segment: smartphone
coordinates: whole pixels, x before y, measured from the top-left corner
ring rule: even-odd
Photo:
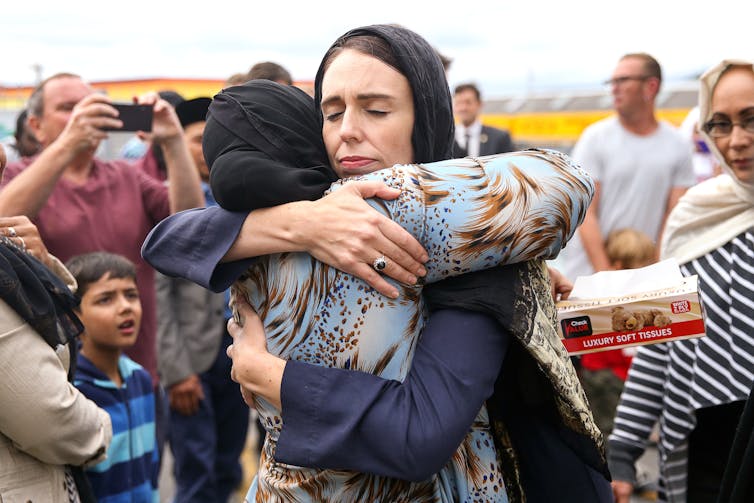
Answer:
[[[128,131],[132,132],[139,131],[150,132],[152,129],[153,113],[153,109],[152,105],[127,104],[121,103],[112,103],[112,106],[118,110],[119,114],[118,119],[124,123],[120,129],[110,128],[106,130],[117,131]]]

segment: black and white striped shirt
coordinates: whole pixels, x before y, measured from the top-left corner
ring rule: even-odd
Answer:
[[[660,476],[669,502],[685,502],[687,485],[688,437],[696,425],[695,410],[747,399],[754,382],[754,227],[721,247],[682,266],[683,275],[699,275],[699,292],[705,312],[706,337],[645,346],[641,347],[634,358],[617,411],[614,429],[609,439],[608,455],[613,479],[633,481],[635,477],[634,463],[644,450],[653,425],[658,421],[660,426]]]

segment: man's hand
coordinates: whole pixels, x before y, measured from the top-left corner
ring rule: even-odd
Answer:
[[[85,97],[75,105],[65,128],[55,142],[74,155],[88,151],[93,153],[102,141],[108,137],[107,129],[116,129],[122,126],[122,122],[117,119],[117,110],[111,106],[111,100],[106,96],[96,92]]]
[[[152,105],[154,114],[153,117],[152,131],[149,136],[153,142],[161,145],[168,141],[181,139],[183,135],[183,129],[173,106],[165,100],[161,99],[157,93],[151,92],[138,96],[135,101],[139,104],[146,105]]]
[[[185,379],[169,387],[168,392],[170,407],[183,415],[193,415],[198,411],[199,407],[200,401],[204,399],[204,394],[202,385],[198,375],[194,374]]]
[[[573,283],[560,272],[556,269],[548,267],[550,278],[551,293],[554,301],[556,302],[567,299],[573,289]]]
[[[613,494],[615,499],[615,503],[630,503],[630,498],[633,492],[633,485],[629,482],[617,480],[612,480],[611,485],[613,490]]]
[[[310,204],[299,228],[299,241],[304,244],[305,250],[320,261],[360,278],[381,293],[393,298],[397,297],[398,290],[384,279],[383,274],[408,285],[416,284],[418,277],[427,274],[423,265],[428,259],[428,255],[419,242],[398,224],[376,211],[364,199],[374,197],[390,200],[398,197],[401,192],[380,182],[364,181],[346,183],[342,188]],[[387,265],[380,273],[373,268],[374,261],[381,256],[385,257]]]

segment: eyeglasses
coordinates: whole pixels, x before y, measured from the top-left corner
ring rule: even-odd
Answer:
[[[605,81],[602,83],[607,86],[618,86],[623,84],[629,81],[634,80],[643,81],[653,77],[650,76],[624,76],[620,77],[616,77]]]
[[[731,134],[733,130],[733,127],[737,125],[744,129],[746,132],[754,134],[754,116],[750,116],[738,122],[734,122],[727,120],[711,120],[704,124],[703,129],[711,138],[722,138]]]

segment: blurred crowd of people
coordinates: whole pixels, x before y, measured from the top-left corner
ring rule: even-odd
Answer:
[[[269,464],[274,451],[262,449],[265,436],[281,434],[274,413],[262,417],[268,424],[250,423],[249,404],[265,411],[266,404],[314,422],[311,409],[286,404],[285,391],[306,377],[345,391],[358,377],[332,377],[295,367],[277,375],[272,392],[240,372],[237,354],[241,332],[239,312],[251,318],[245,306],[232,311],[231,276],[220,262],[306,250],[322,262],[360,278],[387,298],[398,296],[398,283],[414,284],[427,270],[393,243],[356,266],[317,243],[282,244],[257,232],[256,252],[247,254],[175,232],[166,236],[186,255],[164,258],[202,271],[163,275],[141,249],[167,217],[199,208],[216,208],[191,230],[240,248],[245,230],[254,226],[285,227],[298,213],[268,216],[266,206],[279,208],[303,199],[318,199],[336,179],[358,174],[363,158],[331,155],[319,132],[342,120],[336,135],[343,144],[382,141],[363,133],[370,121],[386,120],[399,106],[379,93],[359,94],[367,118],[347,113],[348,85],[334,92],[323,75],[343,71],[342,46],[328,52],[308,98],[280,89],[295,83],[281,64],[263,61],[227,78],[221,95],[186,99],[173,89],[157,89],[134,100],[153,109],[152,130],[137,133],[113,161],[97,157],[98,146],[122,124],[111,101],[74,73],[55,74],[35,87],[16,123],[14,134],[0,144],[0,294],[0,501],[160,501],[159,477],[164,448],[172,450],[175,502],[228,502],[249,476],[240,460],[251,427],[261,439],[256,453],[270,469],[290,470],[289,463]],[[621,56],[607,81],[613,98],[613,115],[584,129],[570,156],[594,181],[594,194],[579,226],[549,273],[558,298],[566,298],[573,279],[600,271],[639,268],[666,258],[676,258],[685,276],[697,275],[705,316],[706,337],[589,354],[569,360],[589,402],[589,417],[567,443],[599,478],[600,447],[612,477],[612,491],[582,500],[627,502],[637,489],[636,461],[652,442],[659,450],[657,498],[674,503],[752,501],[752,387],[754,379],[754,71],[751,61],[725,60],[700,77],[700,102],[679,129],[657,118],[656,101],[663,79],[661,65],[646,52]],[[408,155],[384,158],[384,166],[467,157],[483,165],[487,157],[525,148],[507,131],[484,125],[482,93],[476,83],[464,83],[431,98],[421,98],[443,84],[450,60],[435,52],[427,73],[415,74],[401,58],[425,47],[393,26],[369,36],[400,40],[368,57],[384,61],[406,81],[412,114]],[[319,452],[287,453],[281,437],[280,451],[295,460],[314,460],[310,468],[341,468],[401,478],[394,462],[351,460],[357,452],[382,452],[367,433],[353,438],[370,446],[333,445],[343,439],[325,428],[295,432],[292,418],[289,437],[322,445]],[[245,196],[270,197],[284,190],[246,173],[247,163],[220,182],[221,162],[268,163],[283,172],[292,162],[285,155],[290,151],[323,154],[286,173],[286,187],[303,188],[260,207],[243,205]],[[288,100],[299,100],[312,118],[313,139],[287,125],[269,129],[265,114],[278,113],[292,119],[299,111],[262,100],[246,103],[250,81],[274,81],[269,90]],[[545,459],[503,467],[502,495],[484,495],[482,501],[516,501],[512,488],[519,482],[529,501],[546,501],[526,475],[549,466]],[[447,106],[446,144],[422,159],[415,123],[441,137],[433,122]],[[363,382],[343,405],[359,409],[359,393],[386,394],[384,383]],[[217,197],[240,197],[221,222]],[[500,369],[500,361],[490,370],[489,395],[497,376],[519,377]],[[489,295],[511,288],[491,273]],[[521,341],[510,335],[496,357],[500,360]],[[527,434],[509,416],[503,415],[511,436]],[[371,187],[354,198],[396,196]],[[399,123],[390,144],[396,152],[401,149]],[[352,411],[330,416],[333,424],[354,417]],[[505,469],[523,472],[517,483],[506,478]],[[217,191],[230,185],[243,188],[242,194]],[[270,296],[286,294],[278,284],[269,286]],[[339,203],[355,215],[368,210]],[[452,295],[474,298],[467,290],[456,289]],[[317,398],[318,388],[298,402]],[[571,459],[556,450],[553,460]],[[254,486],[258,500],[268,494]],[[459,426],[467,431],[473,415]],[[358,361],[341,365],[350,371]]]

